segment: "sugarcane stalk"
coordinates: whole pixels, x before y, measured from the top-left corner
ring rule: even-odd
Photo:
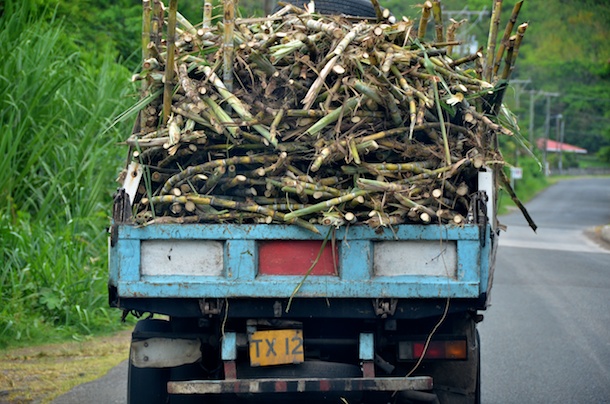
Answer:
[[[342,192],[338,189],[323,185],[319,184],[310,183],[305,181],[294,180],[292,179],[284,178],[281,184],[295,187],[299,185],[307,189],[314,191],[318,191],[327,193],[335,197],[341,196]]]
[[[322,148],[313,162],[310,168],[312,172],[317,172],[323,164],[331,160],[332,160],[332,155],[338,151],[340,147],[349,147],[348,140],[342,140],[340,141],[331,143],[327,146]],[[354,144],[357,156],[361,150],[366,152],[367,154],[370,149],[375,150],[379,147],[376,142],[367,136],[360,139]]]
[[[418,33],[417,35],[420,40],[424,38],[426,34],[428,21],[429,21],[432,8],[432,2],[426,0],[422,6],[422,12],[418,28]]]
[[[320,20],[308,19],[306,22],[306,27],[312,30],[324,32],[331,35],[333,38],[338,39],[343,36],[342,30],[334,23],[330,22],[326,23]]]
[[[443,141],[443,145],[445,153],[445,157],[446,165],[451,165],[451,156],[448,142],[448,138],[446,128],[444,122],[444,118],[442,108],[440,103],[440,99],[437,82],[434,81],[432,82],[435,96],[436,106],[438,117],[441,124],[440,127]]]
[[[180,81],[181,87],[184,89],[187,96],[195,105],[196,109],[197,110],[193,111],[197,113],[205,109],[205,105],[202,100],[194,84],[188,75],[188,69],[186,64],[181,64],[178,70]]]
[[[362,94],[373,100],[376,104],[383,105],[383,102],[380,95],[379,95],[377,90],[374,89],[360,80],[354,80],[352,83],[353,88]]]
[[[223,82],[229,92],[233,92],[233,73],[234,51],[235,14],[235,4],[234,0],[224,0],[223,5],[223,26],[224,30],[223,47]]]
[[[516,35],[509,38],[506,48],[506,54],[504,68],[502,73],[500,79],[507,82],[510,76],[512,63],[513,61],[513,56],[517,37]],[[496,105],[500,104],[503,97],[499,97],[499,101]],[[497,111],[495,111],[494,115],[497,115]]]
[[[353,200],[359,196],[363,196],[369,193],[367,191],[361,190],[358,190],[345,194],[339,197],[333,198],[307,207],[303,209],[296,210],[285,215],[285,220],[289,220],[314,213],[316,213],[334,206]]]
[[[380,227],[384,227],[401,224],[405,222],[405,219],[404,215],[388,215],[380,213],[372,217],[365,221],[368,226],[374,229],[376,229]]]
[[[163,4],[161,0],[153,0],[153,14],[151,24],[151,41],[157,49],[161,48],[163,25],[165,9]]]
[[[202,174],[219,166],[227,166],[233,164],[259,164],[274,163],[279,157],[272,155],[260,155],[258,156],[237,156],[225,159],[221,159],[209,161],[209,162],[194,166],[190,166],[179,173],[169,178],[166,182],[161,190],[162,195],[167,194],[174,187],[183,181],[198,174]]]
[[[494,62],[495,53],[498,31],[500,21],[502,4],[502,0],[495,0],[491,17],[488,37],[487,50],[486,63],[484,69],[484,79],[489,82],[492,82],[492,77]]]
[[[246,108],[234,94],[228,90],[224,83],[223,83],[209,66],[204,66],[202,70],[207,77],[213,84],[225,100],[244,121],[252,123],[254,121],[254,117],[248,112]],[[260,124],[253,124],[252,127],[268,141],[272,146],[277,147],[277,139],[273,139],[270,132]]]
[[[374,180],[363,178],[357,178],[357,184],[361,189],[378,192],[404,192],[409,190],[409,186],[397,183],[391,183]]]
[[[452,42],[456,41],[456,37],[455,37],[457,29],[464,23],[468,20],[465,20],[465,19],[458,21],[451,19],[451,23],[447,29],[446,38],[447,42]],[[451,55],[452,54],[454,45],[448,45],[447,48],[447,55]]]
[[[500,170],[496,170],[500,177],[499,179],[504,188],[506,189],[514,203],[519,209],[522,213],[528,224],[533,231],[536,232],[537,226],[529,214],[529,213],[525,207],[521,202],[510,184],[510,181],[503,170],[499,169]]]
[[[267,77],[271,77],[278,72],[275,67],[260,51],[256,50],[251,50],[249,58],[255,65],[265,73]]]
[[[432,107],[434,102],[424,93],[416,88],[410,85],[402,75],[397,66],[393,65],[391,68],[392,71],[398,79],[401,87],[406,93],[410,92],[412,93],[425,103],[427,107]]]
[[[514,6],[509,21],[508,21],[502,38],[498,46],[498,49],[496,54],[493,72],[493,76],[497,75],[506,46],[507,45],[521,8],[524,0],[519,0]]]
[[[528,23],[524,23],[519,25],[517,29],[516,40],[515,38],[513,54],[510,61],[510,70],[507,76],[507,80],[510,76],[510,75],[514,69],[516,60],[519,53],[520,47],[526,30],[528,26]]]
[[[459,66],[466,63],[469,63],[476,60],[481,58],[482,57],[482,53],[481,52],[482,48],[480,48],[477,52],[454,60],[450,63],[449,62],[449,67],[454,67]]]
[[[350,153],[351,157],[355,164],[361,164],[361,160],[358,151],[356,143],[353,138],[348,141],[348,146]]]
[[[302,101],[304,105],[303,109],[310,109],[318,94],[324,82],[347,47],[366,26],[366,24],[356,24],[337,45],[333,51],[328,54],[327,58],[327,62],[308,92],[305,96]]]
[[[215,116],[215,121],[230,134],[233,139],[236,139],[240,137],[240,131],[236,123],[224,109],[219,105],[210,97],[204,97],[203,100],[211,109]],[[225,132],[221,129],[220,133]]]
[[[432,218],[436,217],[436,212],[429,208],[423,205],[417,203],[399,193],[395,193],[394,195],[399,202],[406,207],[413,208],[420,212],[426,213],[428,215]]]
[[[440,43],[441,42],[445,41],[444,33],[443,31],[444,25],[442,15],[441,2],[438,0],[432,1],[432,11],[435,24],[436,41]],[[437,43],[436,47],[440,47]]]
[[[179,203],[184,204],[190,201],[198,205],[207,205],[232,209],[255,213],[275,218],[279,221],[292,223],[298,225],[319,235],[317,228],[309,223],[296,217],[290,218],[286,218],[285,214],[273,210],[256,204],[253,202],[241,202],[224,199],[213,196],[208,197],[202,196],[183,196],[163,195],[161,196],[155,196],[151,198],[151,203],[168,204],[172,204]]]
[[[152,22],[151,20],[152,8],[150,0],[142,0],[142,11],[143,9],[142,18],[142,61],[146,60],[150,58],[150,51],[149,53],[148,45],[151,39],[151,26]]]
[[[169,6],[168,25],[167,36],[166,40],[167,44],[167,59],[165,67],[165,77],[163,101],[163,109],[162,124],[166,125],[168,121],[171,110],[173,88],[175,49],[176,23],[177,7],[177,0],[170,0]]]
[[[436,164],[431,160],[429,161],[406,163],[363,163],[364,167],[371,169],[377,172],[383,171],[398,172],[406,172],[419,173],[428,172],[430,168]]]
[[[203,8],[202,19],[202,27],[207,28],[211,27],[212,17],[212,13],[213,7],[211,3],[206,1],[204,4]]]
[[[352,97],[346,101],[341,109],[334,110],[324,117],[319,120],[304,133],[312,136],[316,135],[323,129],[327,126],[337,121],[342,115],[346,113],[350,113],[359,104],[360,100],[356,97]]]

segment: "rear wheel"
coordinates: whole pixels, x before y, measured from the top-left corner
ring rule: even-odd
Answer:
[[[315,12],[321,14],[338,15],[342,14],[368,18],[376,18],[376,12],[370,0],[315,0]],[[292,4],[298,7],[304,7],[304,4],[308,4],[310,0],[283,0],[283,2]],[[278,11],[281,7],[277,4],[273,11],[274,12]]]
[[[134,366],[129,359],[127,389],[127,404],[165,404],[168,400],[167,385],[170,375],[170,369],[164,368],[139,368]],[[139,335],[149,333],[166,332],[171,330],[169,322],[160,320],[148,319],[139,321],[136,325],[132,336],[132,340],[137,340]]]

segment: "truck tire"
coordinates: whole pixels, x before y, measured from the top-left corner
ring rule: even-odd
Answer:
[[[369,18],[376,18],[376,12],[370,0],[315,0],[315,12],[320,14],[335,15],[345,14],[345,15]],[[282,0],[283,2],[292,4],[298,7],[303,7],[303,5],[309,3],[309,0]],[[272,12],[274,13],[281,9],[278,3]]]
[[[170,375],[170,369],[164,368],[137,368],[129,361],[128,371],[127,392],[127,404],[165,404],[168,400],[167,385]],[[136,325],[132,336],[132,340],[137,339],[138,334],[143,333],[147,333],[166,332],[170,330],[169,322],[165,321],[152,319],[140,320]]]
[[[475,399],[474,403],[477,404],[481,404],[481,348],[480,335],[478,329],[476,331],[476,337],[478,348],[478,360],[477,375],[475,395]]]

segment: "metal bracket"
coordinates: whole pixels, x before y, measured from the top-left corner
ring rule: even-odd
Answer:
[[[375,314],[382,318],[386,318],[394,314],[396,310],[398,299],[374,299],[373,303],[375,312]]]
[[[124,188],[119,188],[113,197],[113,210],[112,215],[113,223],[110,228],[110,236],[111,246],[114,247],[118,239],[118,225],[121,224],[130,222],[132,217],[131,204],[129,196]]]
[[[220,299],[203,299],[199,299],[199,304],[200,310],[203,315],[219,315],[224,307],[224,300]]]
[[[488,196],[485,191],[478,191],[471,195],[471,206],[468,215],[468,222],[478,224],[480,228],[479,238],[481,247],[484,247],[486,242],[485,235],[488,222],[488,212],[487,208]]]

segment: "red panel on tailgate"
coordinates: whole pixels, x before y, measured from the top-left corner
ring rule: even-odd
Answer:
[[[259,242],[259,274],[268,275],[305,275],[320,252],[322,241],[312,240],[279,240],[271,241]],[[338,257],[336,246],[334,256],[330,243],[327,243],[317,263],[309,275],[338,275],[336,271],[336,266],[333,262],[333,258]]]

